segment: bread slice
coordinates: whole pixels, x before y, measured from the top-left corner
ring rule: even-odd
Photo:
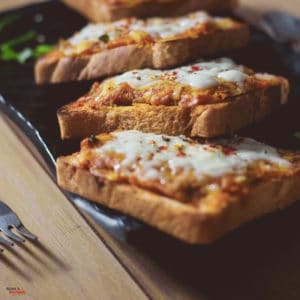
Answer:
[[[198,142],[182,137],[174,137],[143,133],[136,131],[125,131],[99,135],[85,140],[81,143],[81,151],[70,156],[57,158],[57,175],[58,183],[62,188],[80,195],[90,200],[117,210],[134,217],[171,235],[186,242],[194,244],[212,242],[226,233],[255,218],[288,206],[300,198],[300,153],[280,151],[250,139],[236,137],[230,140],[222,140],[210,142]]]
[[[94,22],[108,22],[117,20],[122,18],[135,16],[142,18],[154,16],[174,16],[183,14],[198,10],[203,10],[213,12],[219,12],[228,11],[237,6],[237,0],[188,0],[184,1],[180,0],[143,0],[129,1],[119,1],[97,0],[63,0],[64,3],[89,19]]]
[[[88,25],[79,32],[67,40],[61,41],[56,49],[50,52],[38,60],[35,66],[35,79],[37,83],[52,83],[92,79],[116,74],[138,68],[153,68],[158,69],[171,67],[201,57],[216,54],[231,49],[243,47],[247,44],[249,37],[249,29],[246,25],[227,18],[213,18],[202,11],[176,18],[155,18],[143,20],[132,18],[106,24],[102,23]]]
[[[287,79],[267,74],[256,74],[248,68],[235,64],[232,60],[224,58],[212,61],[200,62],[168,71],[146,70],[135,70],[106,80],[100,84],[96,83],[88,93],[74,102],[66,105],[59,109],[57,113],[62,139],[75,138],[83,138],[93,134],[121,129],[127,130],[133,129],[160,134],[177,135],[184,134],[190,136],[214,137],[235,132],[239,129],[262,120],[273,111],[287,101],[288,97],[289,85]]]

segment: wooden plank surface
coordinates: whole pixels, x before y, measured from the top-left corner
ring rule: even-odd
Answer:
[[[103,299],[146,299],[145,295],[116,259],[69,201],[65,197],[49,176],[10,128],[6,117],[0,116],[1,143],[0,160],[0,199],[7,203],[19,216],[25,225],[39,237],[39,243],[35,244],[27,241],[23,246],[15,245],[12,251],[7,249],[0,257],[0,299],[13,299],[13,295],[9,294],[7,288],[19,288],[24,289],[26,293],[21,299],[39,300],[43,299],[47,300],[58,299],[70,300]]]
[[[23,6],[34,3],[43,2],[46,0],[0,0],[0,11],[3,10],[11,9],[16,7]]]
[[[246,9],[250,9],[260,14],[260,13],[265,12],[271,10],[283,10],[292,14],[296,14],[300,16],[300,1],[298,0],[288,0],[284,1],[280,0],[240,0],[240,4],[241,8]]]

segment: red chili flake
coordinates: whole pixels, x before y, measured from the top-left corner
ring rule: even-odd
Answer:
[[[79,165],[80,168],[85,169],[89,169],[90,163],[90,161],[88,160],[83,161],[85,162],[80,162]]]
[[[209,147],[212,148],[218,148],[218,146],[214,144],[210,144]]]
[[[151,140],[150,139],[149,144],[153,145],[156,144],[155,140]]]
[[[161,146],[158,148],[158,152],[159,151],[167,150],[169,148],[166,146]]]
[[[222,150],[223,154],[228,155],[230,155],[236,153],[236,150],[232,148],[226,147],[222,147]]]
[[[191,72],[200,71],[202,68],[201,67],[196,65],[192,65],[190,68]]]
[[[80,144],[80,148],[83,148],[88,146],[89,144],[89,140],[87,139],[85,139],[81,141]]]
[[[180,151],[175,155],[178,157],[185,157],[186,155],[186,153],[182,151]]]

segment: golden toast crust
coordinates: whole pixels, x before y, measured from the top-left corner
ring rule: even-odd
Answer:
[[[221,236],[246,222],[258,217],[277,210],[282,209],[290,205],[300,197],[300,191],[298,187],[300,183],[300,173],[299,168],[295,168],[292,174],[260,183],[245,196],[233,202],[223,210],[217,214],[209,216],[201,214],[197,209],[188,205],[137,187],[125,184],[101,181],[86,170],[73,166],[69,161],[69,157],[60,157],[57,161],[57,176],[59,185],[67,190],[78,194],[91,200],[130,215],[163,231],[177,238],[189,243],[196,244],[209,243],[214,241]]]
[[[150,44],[140,45],[139,44],[122,46],[87,55],[63,56],[47,55],[38,60],[35,66],[35,79],[38,84],[64,82],[68,81],[87,80],[117,74],[133,69],[148,68],[161,69],[173,67],[198,58],[221,53],[226,50],[243,47],[247,44],[249,37],[249,29],[246,25],[235,22],[233,26],[227,29],[217,31],[206,34],[201,34],[196,38],[182,38],[174,40],[158,42]]]
[[[282,87],[278,85],[234,97],[225,102],[221,103],[204,105],[199,105],[192,109],[178,106],[166,106],[162,105],[158,106],[145,104],[139,104],[131,106],[114,106],[116,107],[104,106],[96,111],[80,109],[74,109],[71,104],[65,106],[58,110],[57,115],[62,139],[75,138],[82,138],[94,134],[113,131],[117,129],[122,129],[126,130],[133,129],[160,134],[177,135],[184,134],[190,136],[213,137],[232,133],[244,127],[262,120],[278,107],[286,96],[282,94]]]

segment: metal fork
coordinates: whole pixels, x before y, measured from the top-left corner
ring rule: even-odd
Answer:
[[[5,236],[14,241],[20,243],[25,242],[24,236],[25,237],[30,239],[36,241],[37,237],[25,228],[18,217],[12,210],[11,208],[1,201],[0,202],[0,230]],[[1,237],[0,238],[0,244],[4,245],[5,246],[13,246],[13,243]],[[10,230],[14,227],[23,237],[21,237],[17,235]],[[1,253],[3,250],[1,247],[0,249]]]

